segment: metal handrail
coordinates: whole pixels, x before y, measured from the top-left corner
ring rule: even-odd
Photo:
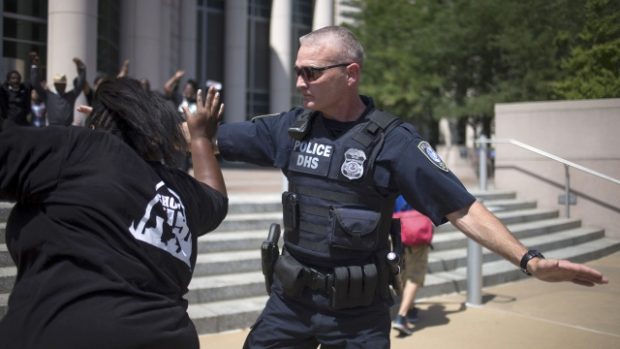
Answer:
[[[486,144],[495,143],[507,143],[515,145],[527,150],[531,151],[554,160],[562,163],[566,165],[580,170],[590,174],[612,182],[620,185],[620,180],[601,173],[562,158],[558,156],[545,151],[514,139],[487,139],[483,136],[475,142],[477,143],[488,143]]]
[[[514,139],[488,139],[483,135],[475,142],[479,145],[479,185],[481,190],[487,191],[487,168],[486,164],[487,156],[487,145],[493,143],[503,143],[512,144],[535,153],[564,164],[565,170],[565,209],[566,217],[570,219],[570,181],[569,168],[572,167],[595,176],[612,182],[616,184],[620,184],[620,180],[611,177],[560,157]],[[469,238],[467,250],[468,258],[467,263],[468,297],[467,304],[473,306],[477,306],[481,305],[482,274],[482,249],[480,245]]]

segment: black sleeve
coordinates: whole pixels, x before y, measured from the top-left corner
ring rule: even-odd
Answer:
[[[159,164],[153,166],[161,178],[172,188],[179,193],[185,206],[189,212],[189,216],[192,221],[191,227],[199,227],[197,231],[198,236],[203,235],[217,228],[226,216],[228,208],[228,198],[223,194],[219,192],[207,185],[198,181],[188,174],[177,169],[172,169]]]
[[[290,113],[282,113],[261,117],[257,117],[250,121],[226,124],[221,125],[218,131],[218,146],[220,153],[224,159],[234,161],[241,161],[263,166],[268,166],[280,168],[284,168],[287,163],[290,151],[291,142],[287,132],[289,126],[294,118],[294,114]]]
[[[74,98],[77,99],[77,98],[81,92],[82,94],[86,79],[86,68],[78,68],[78,72],[77,81],[72,92],[74,94]]]
[[[446,215],[468,206],[474,202],[475,198],[467,190],[458,178],[453,174],[435,151],[411,127],[404,126],[393,131],[387,139],[381,156],[390,163],[392,181],[404,198],[409,203],[417,210],[431,219],[435,225],[439,225],[447,221]]]
[[[13,201],[28,202],[39,202],[45,193],[56,186],[62,164],[66,155],[60,146],[63,136],[61,130],[53,127],[41,129],[37,128],[16,126],[3,131],[0,138],[0,199]]]
[[[204,229],[199,232],[199,236],[216,229],[226,216],[228,208],[228,198],[221,193],[203,183],[198,183],[200,187],[202,195],[196,195],[192,196],[194,200],[197,200],[196,205],[201,208],[197,216],[201,219],[200,226]]]

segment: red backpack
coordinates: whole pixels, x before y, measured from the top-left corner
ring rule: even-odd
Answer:
[[[423,245],[430,245],[432,240],[434,227],[432,221],[427,217],[415,210],[407,210],[393,213],[393,218],[400,219],[401,225],[401,236],[402,244],[406,246]]]

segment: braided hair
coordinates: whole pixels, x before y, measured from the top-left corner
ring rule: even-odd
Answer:
[[[187,145],[181,127],[182,118],[170,103],[155,93],[144,89],[138,80],[124,77],[103,81],[96,91],[92,111],[86,121],[86,126],[98,130],[109,132],[119,137],[139,154],[144,159],[148,161],[159,161],[173,167],[179,156],[187,151]]]

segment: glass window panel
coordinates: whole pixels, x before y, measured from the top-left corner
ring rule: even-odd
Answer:
[[[37,17],[37,18],[46,20],[48,13],[48,0],[3,0],[3,11],[6,12],[27,16]]]
[[[23,20],[19,20],[12,18],[7,18],[5,17],[3,21],[3,34],[5,38],[12,38],[20,40],[35,41],[45,43],[47,39],[47,27],[46,23],[40,23]]]
[[[121,62],[119,50],[120,36],[118,21],[120,14],[120,0],[106,0],[98,2],[97,35],[97,71],[108,75],[115,76],[119,71]]]
[[[13,40],[6,40],[6,38],[3,42],[3,56],[10,58],[15,58],[26,61],[28,60],[28,54],[31,52],[37,52],[40,58],[41,64],[44,67],[46,63],[46,45],[42,43],[42,44],[15,41]]]
[[[209,13],[207,25],[207,41],[208,45],[206,49],[206,54],[207,58],[206,63],[206,79],[216,80],[221,82],[223,81],[224,53],[224,17],[223,13]]]

